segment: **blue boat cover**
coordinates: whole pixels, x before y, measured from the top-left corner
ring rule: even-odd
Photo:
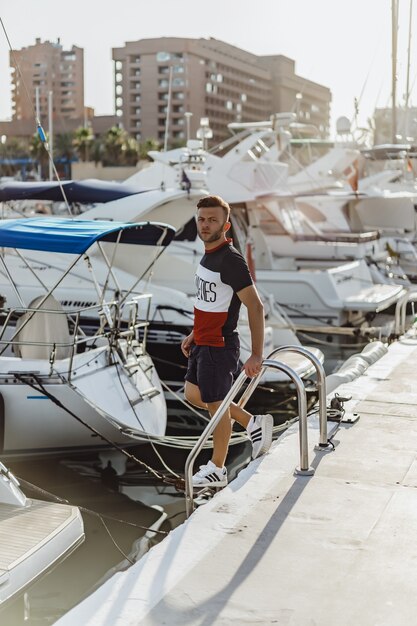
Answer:
[[[64,218],[44,217],[9,220],[0,220],[0,247],[25,249],[74,254],[83,254],[94,242],[101,241],[116,242],[133,244],[166,246],[171,242],[175,234],[175,230],[172,226],[157,222],[128,223],[100,220],[79,220]]]
[[[125,184],[90,179],[85,181],[64,181],[61,183],[67,199],[70,203],[76,202],[82,204],[99,203],[103,203],[115,200],[147,191],[132,187]],[[60,202],[65,201],[58,181],[30,182],[23,182],[13,181],[0,184],[0,201],[6,201],[30,199],[37,200],[46,200]]]

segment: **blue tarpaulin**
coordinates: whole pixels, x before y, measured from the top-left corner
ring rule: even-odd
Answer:
[[[68,202],[72,203],[74,202],[82,204],[99,203],[104,203],[140,193],[144,193],[147,190],[142,190],[119,183],[113,183],[97,180],[88,180],[84,181],[63,181],[62,184]],[[0,201],[8,201],[29,199],[38,200],[46,200],[60,202],[65,201],[58,181],[33,182],[23,182],[13,181],[0,184]]]
[[[44,217],[9,220],[0,220],[0,247],[24,249],[73,254],[83,254],[94,242],[103,241],[145,245],[157,245],[166,246],[171,242],[175,234],[175,230],[172,226],[157,222],[127,223],[110,221],[80,220],[48,217]]]

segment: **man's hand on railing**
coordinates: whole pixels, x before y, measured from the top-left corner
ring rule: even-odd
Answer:
[[[260,371],[262,366],[263,356],[254,355],[252,354],[249,358],[244,364],[243,368],[247,376],[251,378],[256,376]]]

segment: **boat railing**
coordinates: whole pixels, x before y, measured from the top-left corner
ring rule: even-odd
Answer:
[[[100,339],[104,339],[113,345],[118,339],[124,339],[131,344],[134,339],[139,340],[139,331],[142,332],[141,344],[143,353],[146,349],[146,342],[150,307],[152,294],[140,294],[125,302],[121,309],[118,300],[113,300],[69,310],[33,307],[18,307],[3,309],[5,316],[0,333],[0,347],[3,351],[9,348],[18,348],[22,346],[34,346],[50,348],[49,359],[51,366],[57,359],[57,350],[68,348],[70,354],[65,358],[69,358],[68,375],[70,375],[75,354],[87,348],[88,344],[93,345]],[[72,325],[72,334],[68,333],[68,339],[61,336],[58,340],[42,337],[19,340],[19,333],[25,326],[25,320],[20,328],[15,327],[15,320],[19,320],[25,313],[31,317],[35,315],[64,316]],[[86,334],[82,327],[82,321],[95,312],[100,321],[98,329],[92,334]],[[14,328],[14,335],[10,338],[5,338],[6,328]],[[146,310],[139,306],[145,302]],[[122,316],[126,310],[126,316]],[[120,322],[124,322],[123,327]]]
[[[318,381],[320,428],[320,438],[317,450],[324,450],[328,448],[327,433],[326,393],[324,368],[316,356],[301,346],[284,346],[273,351],[262,363],[262,367],[258,375],[253,378],[237,403],[242,409],[256,388],[267,369],[271,368],[284,372],[293,382],[296,388],[297,394],[299,422],[300,462],[294,473],[308,476],[314,474],[314,469],[309,466],[307,424],[307,397],[303,381],[294,369],[284,363],[274,359],[277,353],[287,351],[299,352],[313,363],[316,369]],[[186,510],[187,518],[194,511],[194,498],[192,480],[195,459],[242,387],[247,377],[243,370],[213,416],[188,456],[185,467],[185,488]]]

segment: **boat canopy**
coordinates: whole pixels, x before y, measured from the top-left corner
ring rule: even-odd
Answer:
[[[100,241],[126,243],[140,245],[167,246],[172,240],[176,231],[172,226],[162,223],[154,222],[129,223],[100,220],[78,220],[65,218],[40,217],[10,220],[0,220],[0,247],[25,249],[72,254],[82,254],[95,242]]]
[[[61,183],[67,199],[70,204],[74,202],[83,204],[98,203],[104,203],[139,193],[143,193],[148,190],[141,190],[125,184],[109,182],[91,179],[83,181],[65,181]],[[0,184],[0,201],[25,200],[23,199],[44,200],[62,202],[64,198],[58,181],[32,182],[23,182],[13,181]]]

